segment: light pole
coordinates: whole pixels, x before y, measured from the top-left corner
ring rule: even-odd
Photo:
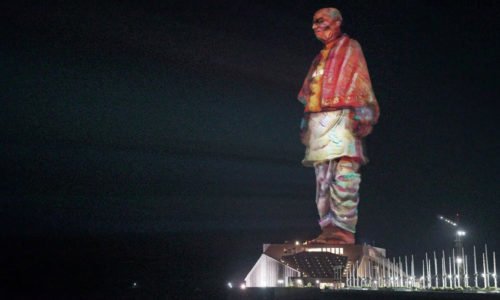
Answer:
[[[464,230],[457,230],[456,232],[455,247],[456,252],[455,252],[457,255],[456,259],[457,267],[457,272],[459,284],[460,286],[460,280],[464,278],[465,278],[464,258],[463,243],[463,237],[465,237],[466,233]],[[465,286],[465,281],[464,284]]]
[[[461,249],[463,248],[463,238],[466,234],[466,232],[462,230],[457,230],[456,233],[455,243],[455,247],[457,251],[457,253],[461,253]]]

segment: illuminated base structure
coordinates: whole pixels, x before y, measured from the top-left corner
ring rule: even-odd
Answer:
[[[370,279],[375,277],[374,272],[391,274],[392,278],[400,276],[402,270],[386,260],[386,250],[368,245],[335,245],[288,243],[283,244],[264,244],[262,254],[245,279],[245,286],[250,287],[300,287],[341,288],[353,285],[367,285],[369,280],[370,284],[377,283]]]
[[[387,258],[385,249],[368,245],[330,245],[326,244],[290,243],[286,242],[282,244],[263,244],[263,252],[246,277],[242,287],[247,288],[269,288],[312,287],[331,290],[351,289],[392,290],[462,291],[495,293],[499,292],[497,280],[496,263],[496,255],[495,251],[488,253],[487,244],[480,255],[476,255],[475,245],[469,254],[463,248],[440,252],[433,251],[417,260],[413,255],[395,258]]]

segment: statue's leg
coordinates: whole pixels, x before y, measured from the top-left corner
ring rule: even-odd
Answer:
[[[315,165],[317,185],[316,201],[320,219],[319,224],[323,232],[315,239],[310,243],[335,244],[355,244],[354,234],[357,217],[357,191],[359,187],[360,177],[357,172],[360,164],[347,157]]]
[[[320,226],[323,227],[327,225],[330,216],[330,209],[331,205],[330,196],[330,187],[332,183],[334,176],[333,171],[335,168],[336,162],[334,161],[325,162],[319,163],[315,165],[316,183],[316,201],[318,212],[320,219]]]
[[[354,159],[347,157],[342,157],[336,165],[335,177],[329,191],[330,195],[330,207],[333,214],[332,222],[337,226],[354,234],[357,222],[357,208],[359,200],[358,193],[361,178],[359,171],[360,164]]]

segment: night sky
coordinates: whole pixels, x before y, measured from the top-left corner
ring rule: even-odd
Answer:
[[[314,170],[300,165],[305,150],[298,137],[303,106],[295,99],[311,62],[322,46],[311,30],[312,14],[322,6],[339,7],[344,17],[343,31],[361,43],[381,110],[380,122],[365,142],[370,163],[363,167],[357,241],[376,244],[397,255],[451,246],[454,229],[436,219],[438,213],[452,218],[459,212],[468,245],[485,243],[500,252],[498,107],[499,91],[499,5],[494,1],[293,1],[280,4],[242,1],[82,1],[12,2],[2,9],[0,59],[2,99],[0,106],[1,234],[7,236],[95,235],[99,234],[266,231],[281,232],[282,239],[256,240],[255,244],[314,238],[319,232],[316,215]]]

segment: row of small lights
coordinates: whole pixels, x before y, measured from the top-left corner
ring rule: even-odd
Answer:
[[[245,283],[241,283],[240,285],[240,289],[243,290],[247,289],[246,288],[246,284]],[[228,288],[232,289],[233,288],[233,284],[230,282],[227,283]]]
[[[239,287],[241,290],[245,290],[246,289],[246,285],[245,283],[241,283]],[[227,284],[228,288],[232,289],[234,287],[232,283],[233,282],[228,282]],[[282,279],[278,279],[277,282],[280,286],[281,285],[284,283],[284,280]],[[299,278],[300,283],[298,282],[300,284],[302,284],[302,280],[300,279]],[[319,282],[318,280],[317,283]]]
[[[241,283],[240,285],[240,289],[243,290],[247,289],[246,288],[246,284],[245,283]],[[298,285],[303,285],[303,280],[301,279],[297,279],[296,281]],[[233,284],[230,282],[227,283],[228,288],[232,289],[233,288]],[[281,285],[284,283],[283,279],[280,279],[276,282]],[[398,277],[391,277],[390,279],[391,281],[398,280]],[[314,282],[317,284],[321,283],[320,282],[318,279]],[[481,273],[482,277],[486,277],[486,275],[485,273]],[[494,279],[496,276],[496,274],[491,274],[491,275]],[[422,277],[421,275],[420,280],[424,280],[425,279],[423,275]],[[411,276],[410,281],[412,281],[415,279],[412,277]],[[446,277],[451,278],[452,278],[451,274]],[[456,278],[460,277],[458,276],[460,275],[456,275]],[[377,280],[373,283],[377,284]],[[466,276],[466,278],[469,278],[469,276]]]
[[[239,287],[241,290],[245,290],[246,289],[246,285],[245,283],[241,283]],[[283,285],[284,284],[284,280],[282,279],[278,279],[277,282],[279,285]],[[229,289],[232,289],[234,287],[232,283],[233,282],[228,282],[227,285]],[[296,282],[299,285],[303,285],[303,280],[301,279],[297,279]],[[316,280],[315,283],[318,284],[321,282],[318,280]]]
[[[458,225],[454,222],[448,219],[443,217],[444,216],[439,216],[439,220],[440,219],[452,225],[452,226],[456,226]]]

